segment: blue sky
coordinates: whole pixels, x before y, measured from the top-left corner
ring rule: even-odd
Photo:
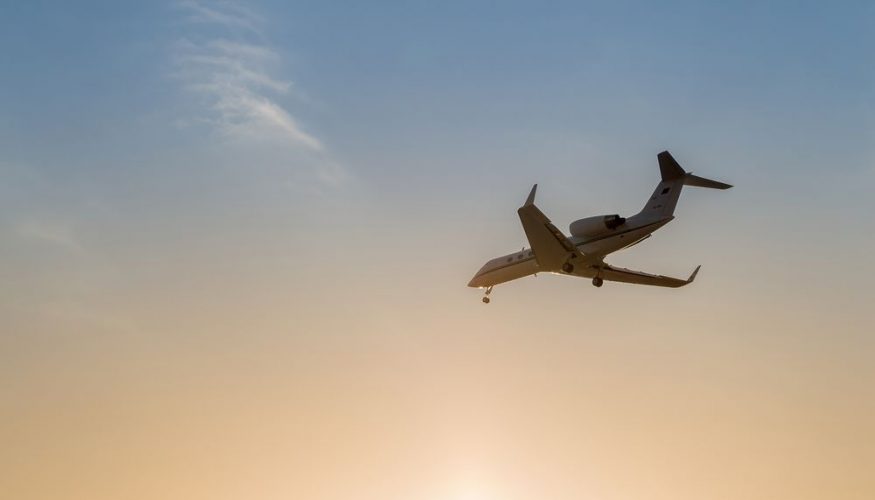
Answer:
[[[355,158],[364,177],[405,175],[398,159],[379,156],[377,145],[393,143],[395,156],[449,154],[477,155],[477,150],[509,149],[526,133],[528,148],[551,148],[539,143],[563,135],[566,141],[614,142],[616,150],[631,143],[648,152],[654,145],[683,140],[712,147],[730,142],[767,151],[802,149],[812,136],[820,138],[822,155],[851,155],[865,148],[872,97],[870,6],[863,3],[838,6],[771,4],[704,5],[694,2],[656,6],[631,3],[591,6],[560,2],[546,7],[514,3],[405,3],[372,6],[338,3],[264,3],[247,6],[258,17],[256,30],[197,21],[183,4],[149,4],[85,3],[74,9],[46,1],[4,6],[4,107],[10,144],[4,144],[8,157],[33,155],[44,139],[59,145],[50,152],[76,152],[97,140],[112,151],[161,149],[199,138],[200,129],[168,132],[160,121],[191,119],[194,98],[171,76],[179,40],[229,39],[265,45],[277,54],[273,77],[294,83],[294,90],[277,101],[339,154]],[[864,160],[851,156],[846,169]]]
[[[0,497],[57,497],[60,490],[90,498],[426,498],[438,500],[551,497],[636,498],[871,498],[875,397],[872,392],[874,199],[875,9],[869,2],[608,2],[313,2],[180,0],[175,2],[7,2],[0,5],[0,376],[0,408],[10,415],[0,465],[20,479],[0,489]],[[499,287],[487,308],[465,284],[485,260],[526,244],[515,211],[534,182],[539,182],[539,205],[561,228],[584,215],[637,212],[658,178],[655,154],[668,148],[687,170],[736,185],[728,192],[685,189],[674,222],[645,243],[611,257],[613,264],[679,277],[704,264],[695,285],[675,291],[617,285],[596,290],[585,281],[542,276]],[[119,460],[99,453],[117,448]]]

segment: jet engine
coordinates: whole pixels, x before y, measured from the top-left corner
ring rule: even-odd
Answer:
[[[614,230],[625,223],[626,219],[616,214],[611,215],[606,215],[589,217],[575,221],[570,225],[569,229],[572,236],[585,238],[592,237],[607,233]]]

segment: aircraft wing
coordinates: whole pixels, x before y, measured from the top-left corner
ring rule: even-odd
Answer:
[[[656,286],[678,288],[693,282],[701,266],[698,266],[693,272],[689,278],[685,280],[676,278],[659,275],[655,275],[623,268],[614,267],[603,263],[600,267],[600,275],[603,280],[611,281]]]
[[[533,204],[537,185],[535,183],[524,205],[517,210],[524,230],[539,267],[543,271],[559,271],[566,262],[576,263],[584,260],[584,256],[576,247],[561,231],[556,228],[543,212]]]

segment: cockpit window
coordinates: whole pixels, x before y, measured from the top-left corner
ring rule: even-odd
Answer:
[[[661,194],[663,194],[663,195],[667,193],[671,190],[671,187],[667,187],[662,190]]]

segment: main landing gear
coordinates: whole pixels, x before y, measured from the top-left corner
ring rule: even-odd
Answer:
[[[566,273],[571,274],[574,270],[574,265],[569,262],[567,262],[562,265],[562,270]]]
[[[488,286],[485,291],[485,295],[482,299],[482,302],[486,304],[490,303],[490,299],[489,296],[491,293],[493,286]]]

